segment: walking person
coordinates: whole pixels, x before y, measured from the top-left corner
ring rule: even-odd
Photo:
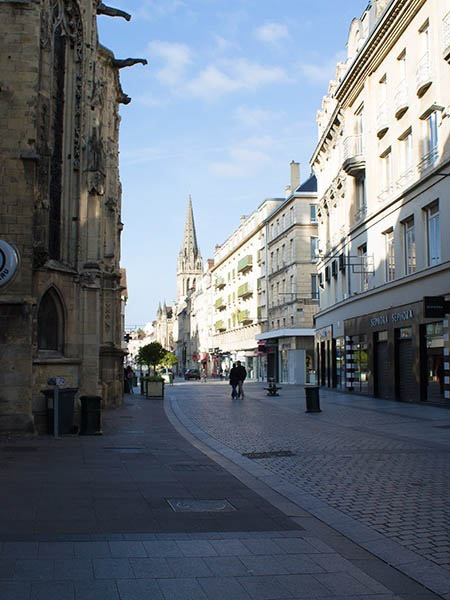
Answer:
[[[247,376],[247,372],[244,366],[243,365],[242,366],[240,361],[236,361],[236,368],[238,380],[238,397],[242,398],[243,399],[244,398],[243,385],[245,380]]]
[[[232,386],[232,391],[231,396],[233,399],[237,398],[238,394],[237,389],[239,382],[239,372],[236,363],[233,363],[233,366],[230,371],[229,378],[230,385]]]
[[[133,394],[134,392],[133,388],[134,380],[134,373],[132,368],[129,364],[126,369],[126,376],[128,383],[129,393]]]

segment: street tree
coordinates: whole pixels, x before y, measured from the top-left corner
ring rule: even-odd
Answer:
[[[137,359],[140,364],[146,364],[149,368],[153,366],[153,371],[155,374],[156,367],[161,361],[167,352],[162,346],[159,342],[153,342],[140,348]]]

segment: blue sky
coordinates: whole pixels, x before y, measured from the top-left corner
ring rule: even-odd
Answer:
[[[337,61],[343,58],[351,18],[360,17],[368,0],[322,0],[318,2],[307,0],[111,0],[106,3],[131,13],[132,20],[99,16],[100,41],[120,58],[141,57],[150,61],[146,67],[139,65],[121,70],[122,88],[132,99],[132,103],[121,107],[120,170],[123,187],[122,218],[125,226],[122,238],[122,266],[127,269],[129,294],[126,321],[128,326],[141,325],[154,319],[158,301],[173,302],[176,292],[176,262],[182,240],[188,193],[192,195],[198,242],[204,260],[213,256],[215,245],[223,242],[238,225],[241,214],[249,214],[267,197],[282,196],[289,181],[289,164],[292,159],[301,162],[301,180],[305,179],[310,171],[309,160],[317,142],[316,112],[326,91]]]

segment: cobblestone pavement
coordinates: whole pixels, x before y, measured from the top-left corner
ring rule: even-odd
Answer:
[[[262,384],[247,384],[245,401],[231,401],[227,384],[181,384],[170,389],[170,394],[186,417],[210,436],[241,454],[250,452],[291,450],[296,456],[265,458],[252,461],[352,518],[450,572],[450,412],[445,409],[397,403],[321,390],[321,414],[304,413],[304,390],[299,386],[284,386],[279,398],[265,398]]]

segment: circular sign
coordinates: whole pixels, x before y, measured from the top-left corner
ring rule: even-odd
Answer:
[[[18,267],[19,261],[18,255],[15,249],[9,244],[5,240],[0,240],[0,287],[7,284],[13,277]]]

